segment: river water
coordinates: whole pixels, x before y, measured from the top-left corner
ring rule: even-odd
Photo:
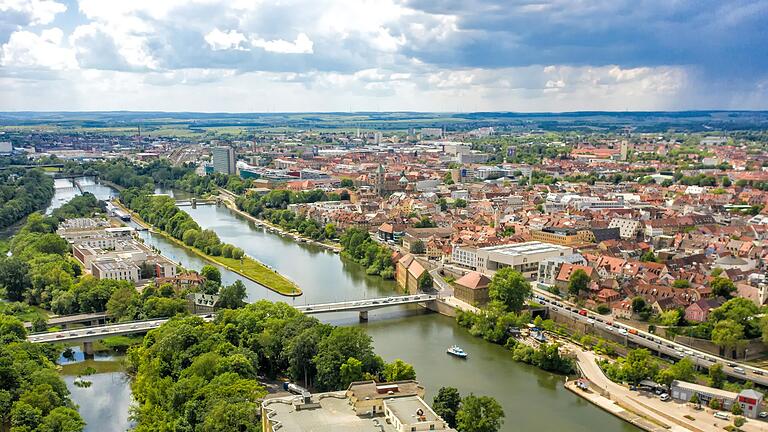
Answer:
[[[455,386],[463,394],[492,395],[500,402],[507,416],[503,431],[572,431],[583,432],[638,431],[638,429],[597,408],[565,389],[562,384],[564,378],[512,360],[510,353],[502,347],[471,336],[450,318],[427,312],[417,306],[404,306],[371,312],[367,323],[359,323],[356,314],[331,314],[318,316],[324,321],[339,325],[363,325],[373,339],[376,350],[387,362],[399,358],[415,366],[419,381],[426,387],[428,402],[441,386]],[[249,255],[276,269],[298,283],[305,294],[295,300],[284,297],[246,280],[249,301],[260,299],[278,300],[297,304],[337,301],[396,294],[395,283],[366,275],[364,268],[322,248],[302,243],[267,232],[224,207],[201,205],[196,208],[183,207],[204,228],[214,229],[222,241],[239,246]],[[159,236],[143,231],[139,235],[170,258],[191,269],[198,269],[208,263]],[[124,398],[125,391],[129,393],[127,381],[116,380],[111,376],[104,380],[116,386],[103,385],[100,390],[113,391],[111,409],[116,418],[128,412],[130,397]],[[91,410],[83,408],[84,402],[98,404],[98,400],[83,399],[73,385],[74,402],[81,404],[81,412],[89,423],[87,431],[112,430],[100,415],[91,417]],[[447,355],[444,350],[455,343],[461,345],[470,355],[469,360],[460,360]],[[223,282],[230,284],[241,277],[221,268]],[[93,389],[99,389],[94,381]]]

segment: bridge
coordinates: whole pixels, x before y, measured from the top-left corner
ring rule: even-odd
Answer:
[[[169,320],[169,318],[160,318],[147,320],[126,322],[51,332],[30,333],[27,339],[33,343],[83,343],[83,351],[89,355],[93,354],[93,342],[107,337],[145,333],[160,326]],[[423,294],[387,297],[343,302],[305,305],[295,307],[301,312],[308,315],[337,312],[358,312],[361,320],[368,320],[368,311],[384,308],[409,304],[425,303],[436,300],[438,296]],[[207,321],[213,321],[215,314],[200,315]]]
[[[50,327],[60,327],[64,330],[66,330],[70,324],[83,324],[93,326],[106,324],[108,316],[106,312],[102,312],[98,313],[91,313],[70,315],[58,316],[47,320],[47,325]],[[31,322],[24,322],[25,327],[29,328],[33,327]]]
[[[217,198],[218,199],[199,199],[194,197],[190,199],[178,200],[175,202],[177,206],[182,207],[186,206],[190,206],[195,209],[197,205],[221,204],[221,200]]]

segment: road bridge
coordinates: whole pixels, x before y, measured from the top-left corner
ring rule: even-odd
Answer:
[[[145,333],[166,323],[169,318],[161,318],[148,320],[126,322],[51,332],[45,332],[29,334],[27,339],[33,343],[83,343],[85,353],[89,355],[93,353],[92,343],[105,337]],[[295,306],[297,310],[308,315],[337,312],[358,312],[361,320],[368,320],[368,311],[384,308],[409,304],[427,303],[436,300],[438,296],[423,294],[387,297],[352,301]],[[211,321],[215,318],[215,314],[202,315],[204,320]]]
[[[102,325],[106,324],[108,316],[106,312],[102,312],[98,313],[92,313],[68,315],[54,317],[47,320],[47,325],[50,327],[60,327],[64,330],[68,329],[68,326],[74,324],[83,324],[91,326]],[[24,324],[26,328],[31,328],[33,324],[30,322],[25,322]]]

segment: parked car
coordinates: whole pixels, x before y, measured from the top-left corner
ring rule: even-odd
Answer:
[[[718,418],[719,419],[726,420],[726,421],[730,420],[730,414],[726,412],[721,411],[719,412],[714,413],[714,417]]]
[[[669,395],[670,394],[664,393],[660,395],[660,400],[663,401],[667,401],[671,399]]]
[[[760,412],[758,416],[761,418],[768,418],[768,412],[763,411],[761,412]]]

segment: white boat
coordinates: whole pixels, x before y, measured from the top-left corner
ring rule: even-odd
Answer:
[[[468,355],[464,350],[457,345],[454,345],[447,349],[447,353],[454,356],[462,358],[466,358]]]

